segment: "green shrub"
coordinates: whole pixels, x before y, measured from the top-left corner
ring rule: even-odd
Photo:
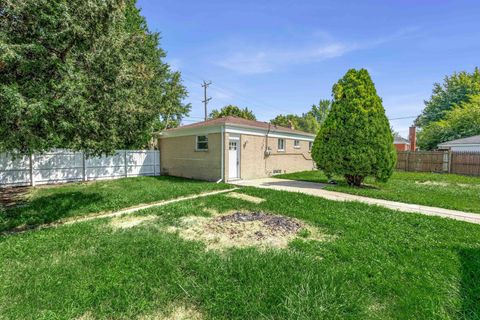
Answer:
[[[338,174],[345,177],[349,185],[360,186],[366,176],[373,176],[380,181],[386,181],[392,175],[396,160],[396,154],[393,143],[393,136],[383,107],[381,98],[378,96],[374,85],[367,70],[363,69],[359,70],[351,69],[333,87],[333,99],[332,108],[317,136],[313,146],[312,155],[319,169],[323,170],[328,175]]]

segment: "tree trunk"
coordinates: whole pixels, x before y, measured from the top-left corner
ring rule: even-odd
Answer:
[[[345,175],[345,179],[347,180],[348,185],[353,186],[357,186],[357,187],[361,186],[362,183],[364,179],[364,176],[358,175]]]

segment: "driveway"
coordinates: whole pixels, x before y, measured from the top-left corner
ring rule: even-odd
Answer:
[[[324,190],[325,184],[274,178],[262,178],[264,179],[246,180],[235,181],[229,183],[241,186],[247,186],[301,193],[316,196],[335,201],[354,201],[381,206],[398,211],[419,213],[427,215],[443,217],[478,224],[480,224],[480,214],[476,214],[467,212],[440,208],[406,203],[372,198],[332,191]]]

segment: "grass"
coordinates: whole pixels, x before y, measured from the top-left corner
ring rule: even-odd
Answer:
[[[387,183],[376,182],[373,178],[367,178],[365,182],[367,187],[351,187],[347,185],[342,177],[336,177],[337,185],[328,185],[324,189],[369,197],[444,208],[471,212],[480,213],[480,177],[472,177],[450,174],[422,173],[396,171]],[[275,177],[294,180],[307,181],[322,183],[328,183],[327,177],[320,171],[306,171],[275,176]]]
[[[142,216],[158,215],[158,219],[129,229],[116,230],[109,227],[110,219],[102,219],[65,226],[0,237],[0,319],[68,319],[81,317],[103,319],[131,319],[167,314],[173,306],[182,305],[196,309],[207,319],[480,319],[480,225],[414,214],[401,213],[360,203],[342,203],[300,194],[244,187],[240,192],[267,200],[259,204],[219,195],[177,203],[138,212]],[[185,241],[177,234],[165,232],[164,227],[176,225],[181,217],[192,215],[208,216],[209,208],[222,212],[234,209],[269,212],[301,219],[334,237],[331,241],[320,242],[295,239],[286,250],[233,249],[222,252],[205,250],[205,245],[198,241]]]
[[[41,224],[53,222],[66,218],[104,211],[111,211],[144,203],[152,202],[215,190],[228,188],[227,184],[218,184],[165,176],[159,177],[141,177],[83,183],[74,183],[51,187],[42,187],[32,188],[26,196],[25,204],[14,208],[4,210],[0,209],[0,232],[17,228],[31,228]]]

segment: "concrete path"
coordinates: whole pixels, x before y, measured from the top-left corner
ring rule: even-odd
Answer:
[[[231,183],[240,186],[248,186],[301,193],[316,196],[335,201],[356,201],[373,205],[379,205],[391,209],[406,212],[412,212],[464,221],[477,224],[480,224],[480,214],[471,213],[460,211],[426,206],[379,199],[372,198],[332,191],[324,190],[325,184],[274,178],[263,178],[265,179],[246,180],[236,181]]]

